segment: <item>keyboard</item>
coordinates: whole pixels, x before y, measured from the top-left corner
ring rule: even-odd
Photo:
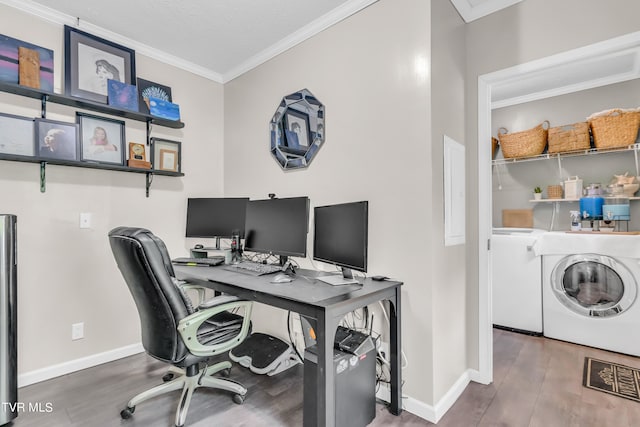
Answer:
[[[172,260],[173,264],[185,265],[208,266],[216,266],[224,263],[225,259],[224,257],[199,258],[184,257],[180,257]]]
[[[282,271],[282,267],[278,265],[269,264],[265,264],[248,261],[241,261],[240,263],[227,265],[224,268],[230,271],[235,271],[241,273],[257,276],[274,273]]]

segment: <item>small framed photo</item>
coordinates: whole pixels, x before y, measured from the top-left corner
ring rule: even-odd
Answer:
[[[36,153],[38,157],[62,160],[67,160],[78,161],[78,146],[77,142],[78,124],[49,120],[47,119],[35,118],[35,125]]]
[[[125,123],[124,121],[77,112],[76,119],[79,126],[80,142],[80,160],[101,163],[124,165],[125,153]]]
[[[74,97],[107,104],[108,88],[108,79],[114,80],[135,86],[135,51],[131,49],[65,25],[65,94]]]
[[[300,148],[305,149],[309,147],[310,135],[309,115],[305,113],[291,108],[288,108],[285,113],[285,135],[287,146],[298,149]]]
[[[173,141],[157,138],[151,138],[151,144],[153,167],[154,170],[159,170],[175,172],[181,172],[181,142]]]
[[[34,129],[34,119],[30,118],[0,113],[0,154],[16,155],[21,156],[34,156],[35,149],[34,140],[35,142]]]

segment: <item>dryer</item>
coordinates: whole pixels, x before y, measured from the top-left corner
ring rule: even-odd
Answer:
[[[543,257],[543,322],[544,336],[621,353],[640,356],[640,341],[636,335],[640,325],[640,303],[639,299],[640,267],[640,254],[635,252],[640,245],[640,236],[566,235],[551,236],[557,244],[545,245],[541,238],[541,246],[547,246]]]
[[[534,242],[546,231],[538,229],[516,228],[493,228],[491,249],[492,257],[492,322],[495,327],[537,335],[541,335],[543,329],[542,310],[542,296],[541,257],[534,254],[532,249]]]

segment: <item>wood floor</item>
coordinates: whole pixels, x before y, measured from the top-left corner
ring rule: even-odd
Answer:
[[[588,356],[640,368],[640,358],[632,357],[539,337],[533,337],[494,329],[494,382],[487,386],[471,382],[460,398],[437,425],[441,427],[492,426],[518,427],[530,426],[623,427],[640,426],[640,403],[584,388],[582,384],[583,357]],[[141,354],[19,389],[19,401],[40,407],[43,411],[23,411],[13,423],[14,427],[45,426],[119,426],[126,427],[173,426],[175,410],[179,396],[177,392],[140,404],[130,420],[120,420],[119,413],[130,397],[157,384],[166,370],[166,365]],[[273,377],[252,374],[247,369],[235,366],[230,376],[242,382],[250,391],[243,405],[235,405],[227,392],[198,389],[193,397],[186,425],[195,427],[214,426],[227,427],[302,426],[302,366]],[[369,426],[432,426],[434,425],[405,411],[398,417],[393,416],[379,403],[376,419]]]

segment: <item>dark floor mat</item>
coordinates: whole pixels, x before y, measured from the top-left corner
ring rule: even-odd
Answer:
[[[639,369],[587,357],[585,357],[585,361],[583,375],[583,386],[592,389],[635,401],[640,403],[640,371]]]

